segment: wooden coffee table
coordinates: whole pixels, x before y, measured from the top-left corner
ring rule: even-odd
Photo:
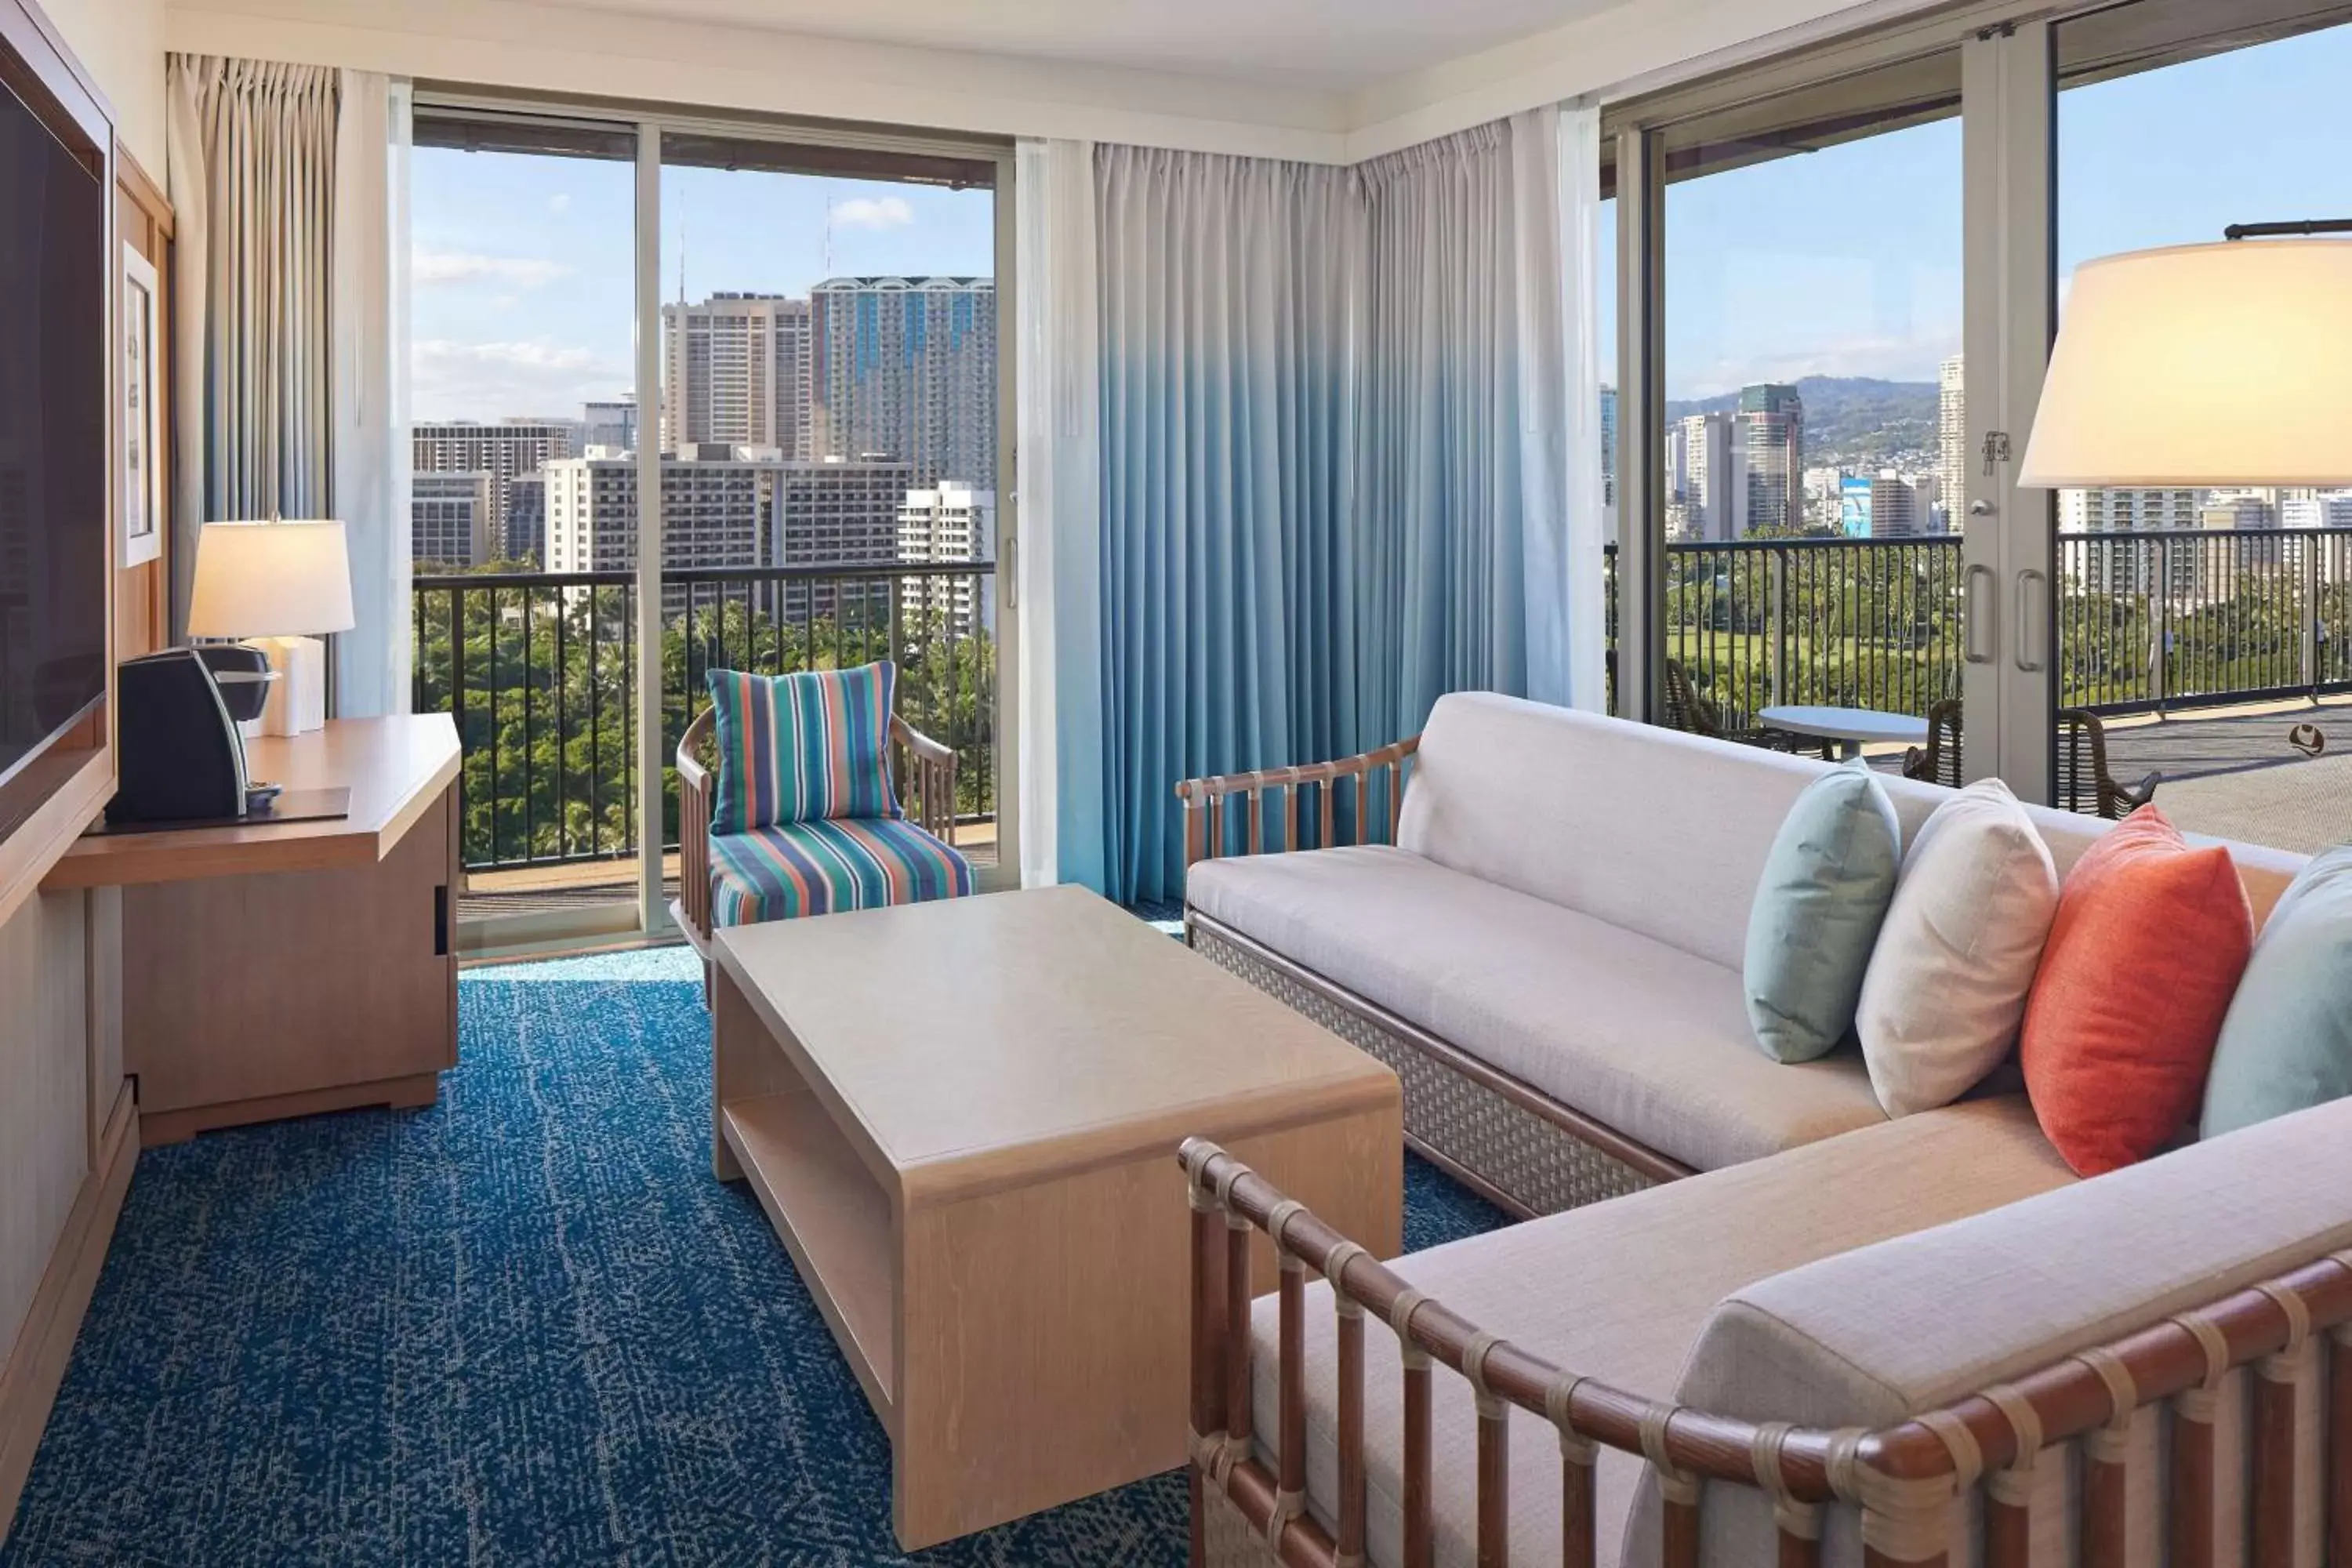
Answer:
[[[1080,889],[1052,889],[725,930],[716,939],[714,1169],[720,1179],[749,1178],[892,1440],[895,1531],[910,1551],[1180,1466],[1186,1458],[1188,1205],[1174,1151],[1185,1136],[1206,1135],[1385,1258],[1401,1247],[1401,1088],[1390,1069],[1122,910]],[[1253,1277],[1273,1289],[1270,1252]]]

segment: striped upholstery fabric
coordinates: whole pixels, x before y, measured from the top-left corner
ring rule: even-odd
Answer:
[[[777,825],[835,818],[897,818],[903,814],[891,785],[887,746],[895,689],[895,667],[884,661],[845,670],[812,671],[769,677],[717,668],[707,673],[714,707],[718,769],[711,829],[715,837]]]
[[[825,819],[772,826],[739,833],[711,835],[710,843],[711,916],[713,926],[730,926],[969,895],[974,887],[971,867],[957,851],[910,822],[897,818]]]

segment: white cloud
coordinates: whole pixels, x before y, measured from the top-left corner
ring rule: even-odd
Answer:
[[[567,193],[557,193],[550,197],[547,203],[548,210],[553,214],[562,214],[568,210],[572,203],[572,196]]]
[[[882,230],[908,226],[914,222],[915,215],[912,206],[904,198],[889,196],[879,198],[856,198],[837,204],[832,209],[832,219],[837,226]]]
[[[412,254],[412,279],[416,284],[430,285],[493,280],[520,288],[537,288],[572,272],[572,267],[544,258],[494,257],[482,254],[418,249]]]
[[[427,420],[467,418],[491,421],[512,416],[577,416],[582,402],[625,394],[632,384],[632,369],[624,359],[604,357],[592,349],[541,339],[485,342],[420,338],[412,346],[412,405],[418,418]]]

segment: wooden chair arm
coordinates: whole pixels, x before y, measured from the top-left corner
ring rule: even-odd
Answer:
[[[1697,1568],[1703,1508],[1719,1485],[1782,1495],[1770,1517],[1780,1563],[1817,1563],[1822,1508],[1858,1508],[1905,1510],[1908,1496],[1956,1496],[1983,1486],[1985,1568],[2027,1568],[2033,1506],[1992,1483],[2030,1448],[2071,1443],[2271,1354],[2352,1323],[2352,1260],[2321,1256],[2264,1281],[2111,1340],[2101,1347],[2126,1374],[2112,1382],[2083,1353],[2054,1361],[1989,1392],[1969,1394],[1926,1415],[1864,1434],[1758,1423],[1654,1400],[1568,1371],[1488,1331],[1430,1299],[1214,1145],[1196,1137],[1178,1151],[1192,1198],[1192,1465],[1202,1493],[1220,1492],[1257,1531],[1283,1531],[1282,1563],[1329,1566],[1361,1558],[1367,1525],[1362,1396],[1349,1397],[1345,1380],[1363,1377],[1362,1334],[1394,1331],[1434,1368],[1472,1384],[1479,1398],[1476,1510],[1481,1560],[1502,1561],[1511,1507],[1507,1442],[1514,1405],[1562,1431],[1563,1562],[1594,1562],[1594,1462],[1600,1447],[1645,1459],[1664,1474],[1665,1568]],[[1280,1509],[1307,1488],[1306,1279],[1321,1277],[1360,1312],[1338,1318],[1339,1494],[1332,1523]],[[2298,1520],[2296,1384],[2263,1378],[2249,1439],[2256,1483],[2242,1489],[2242,1526],[2257,1545],[2249,1561],[2287,1561]],[[1254,1231],[1298,1266],[1281,1270],[1275,1372],[1279,1415],[1273,1435],[1256,1426],[1252,1375]],[[2083,1445],[2083,1539],[2121,1543],[2136,1459],[2127,1447]],[[1427,1543],[1433,1527],[1433,1455],[1407,1447],[1402,1488],[1404,1540]],[[2177,1489],[2209,1509],[2221,1500],[2210,1437],[2148,1484]],[[1405,1373],[1405,1426],[1429,1419],[1433,1370]],[[1943,1430],[1965,1426],[1975,1463],[1964,1473]],[[2337,1437],[2330,1486],[2352,1483],[2352,1460]],[[1899,1530],[1920,1521],[1906,1510],[1880,1513],[1876,1527]],[[2007,1413],[2020,1399],[2033,1410],[2030,1439]],[[1774,1561],[1759,1541],[1738,1561]],[[1391,1327],[1405,1297],[1412,1296],[1402,1331]],[[2132,1409],[2116,1410],[2117,1386],[2129,1391]]]
[[[909,764],[909,814],[918,826],[950,846],[954,843],[957,805],[958,755],[953,749],[925,735],[894,712],[890,731],[893,740],[906,750]]]
[[[715,710],[706,708],[688,727],[679,739],[676,760],[679,793],[680,908],[691,935],[698,936],[706,945],[711,932],[709,838],[715,801],[715,777],[699,754],[715,738]]]
[[[1415,735],[1373,751],[1334,761],[1181,780],[1173,788],[1185,807],[1187,866],[1225,853],[1224,802],[1236,795],[1246,798],[1245,853],[1255,854],[1265,851],[1265,795],[1270,790],[1279,794],[1285,824],[1278,852],[1299,848],[1301,788],[1314,787],[1318,802],[1318,847],[1339,843],[1337,808],[1342,783],[1352,781],[1356,805],[1353,843],[1374,842],[1373,825],[1365,819],[1373,779],[1383,772],[1389,775],[1385,841],[1394,843],[1410,761],[1417,754],[1422,736]]]

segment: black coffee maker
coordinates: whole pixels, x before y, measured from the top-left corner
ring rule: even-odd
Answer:
[[[236,643],[169,649],[123,662],[117,674],[119,786],[106,811],[109,826],[240,820],[266,807],[278,792],[277,784],[256,784],[248,778],[239,722],[259,716],[272,677],[262,651]]]

